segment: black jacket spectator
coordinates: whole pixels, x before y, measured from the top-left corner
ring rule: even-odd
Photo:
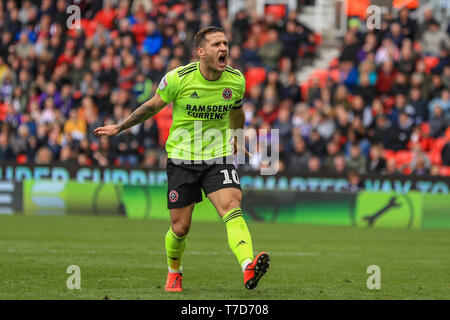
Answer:
[[[15,161],[15,154],[12,148],[9,144],[8,137],[6,134],[0,134],[0,162],[7,161]]]
[[[401,150],[405,143],[400,140],[399,137],[401,133],[398,128],[391,125],[387,120],[385,116],[380,116],[376,122],[376,126],[374,130],[373,138],[373,142],[378,143],[382,143],[385,148],[395,150]]]
[[[320,136],[316,130],[313,130],[310,135],[310,138],[308,142],[309,149],[311,150],[312,154],[320,157],[321,158],[325,156],[327,152],[326,149],[326,141]]]
[[[444,115],[441,108],[437,106],[434,110],[434,114],[430,121],[430,135],[435,138],[442,136],[443,136],[446,130],[448,121],[447,120]]]
[[[295,138],[293,151],[290,155],[289,160],[289,167],[296,171],[303,171],[307,170],[309,158],[311,157],[311,152],[307,150],[307,148],[306,144],[304,140],[300,138],[296,139]]]
[[[442,157],[442,161],[443,165],[448,166],[450,166],[450,141],[446,143],[446,144],[443,148],[441,152]]]
[[[427,103],[425,99],[421,97],[421,92],[419,88],[412,88],[410,92],[410,97],[409,104],[414,108],[415,112],[416,122],[420,123],[421,122],[426,122],[428,119],[428,112]]]
[[[382,158],[376,158],[378,159],[373,159],[368,162],[368,171],[370,172],[381,173],[386,167],[386,160]]]
[[[357,56],[360,49],[360,45],[357,38],[352,32],[348,32],[345,36],[344,41],[344,45],[340,54],[339,59],[341,61],[349,61],[353,63],[357,63]]]
[[[283,44],[283,54],[291,58],[292,61],[295,61],[297,59],[298,55],[299,44],[303,41],[302,37],[296,32],[296,26],[295,22],[291,21],[289,21],[286,25],[286,30],[281,34],[280,38]]]
[[[159,140],[159,132],[156,121],[153,119],[149,119],[140,125],[138,136],[139,144],[145,148],[146,150],[148,149],[155,148],[157,147],[159,143],[158,138]]]

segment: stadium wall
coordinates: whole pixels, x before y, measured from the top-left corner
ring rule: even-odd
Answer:
[[[450,206],[449,179],[430,177],[362,177],[363,188],[355,192],[348,191],[348,181],[345,176],[332,176],[324,175],[308,176],[302,175],[260,176],[255,173],[241,173],[241,183],[244,195],[242,206],[248,220],[276,223],[294,223],[361,227],[365,228],[378,227],[411,229],[430,228],[450,228]],[[167,188],[165,171],[155,170],[104,168],[74,168],[43,166],[28,166],[2,165],[0,171],[0,213],[7,214],[18,213],[28,215],[63,215],[68,214],[111,215],[120,215],[135,219],[147,218],[154,219],[170,219],[166,204]],[[219,218],[209,201],[202,201],[196,208],[193,219],[200,221],[218,221]]]

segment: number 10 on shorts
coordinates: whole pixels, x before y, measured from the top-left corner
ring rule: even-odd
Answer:
[[[224,175],[224,179],[223,184],[230,184],[234,181],[236,184],[240,184],[238,175],[235,169],[232,169],[231,172],[231,176],[233,180],[230,179],[230,175],[228,170],[226,169],[219,171],[222,172]]]

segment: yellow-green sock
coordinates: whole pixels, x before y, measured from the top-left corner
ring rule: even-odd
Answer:
[[[229,246],[232,251],[236,257],[243,270],[247,264],[253,260],[253,252],[251,236],[245,221],[243,217],[241,209],[238,207],[227,212],[222,218],[225,223],[227,229],[227,233]]]
[[[175,234],[170,227],[166,235],[165,240],[165,244],[167,259],[168,266],[170,272],[182,272],[181,258],[186,246],[186,236],[180,237]]]

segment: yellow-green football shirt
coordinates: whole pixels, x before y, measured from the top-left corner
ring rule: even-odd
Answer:
[[[231,155],[232,150],[230,142],[231,136],[229,130],[229,113],[232,109],[241,107],[245,89],[245,79],[240,71],[228,66],[219,79],[213,81],[205,79],[199,70],[199,62],[194,62],[185,66],[179,67],[167,73],[162,79],[156,92],[165,103],[173,102],[173,121],[166,144],[166,149],[169,158],[188,160],[207,160]]]

